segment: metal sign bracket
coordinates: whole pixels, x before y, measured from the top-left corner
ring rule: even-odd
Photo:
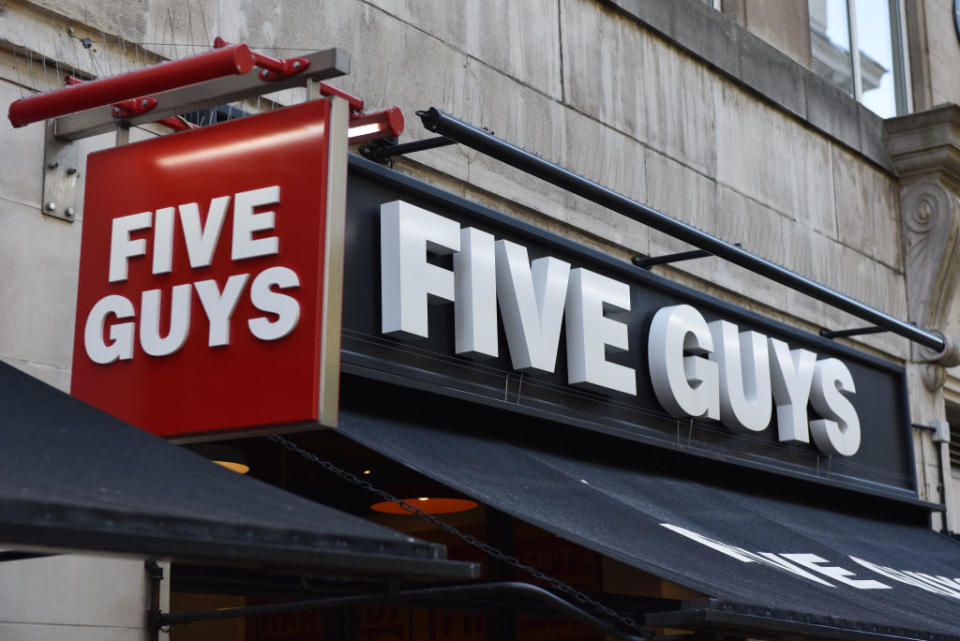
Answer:
[[[48,120],[45,125],[43,180],[41,206],[42,214],[74,223],[77,206],[80,156],[78,142],[58,138],[55,134],[56,120]]]

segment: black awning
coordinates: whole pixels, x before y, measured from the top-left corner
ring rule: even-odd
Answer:
[[[226,470],[197,455],[143,432],[0,362],[0,545],[18,550],[99,551],[239,566],[331,572],[341,576],[376,577],[466,578],[477,574],[474,564],[447,561],[444,546],[426,542],[302,498],[262,482]]]
[[[777,484],[764,484],[760,474],[734,488],[725,475],[738,477],[744,471],[701,470],[696,474],[644,446],[562,426],[478,410],[468,404],[426,404],[411,398],[405,405],[393,404],[389,416],[347,411],[341,414],[340,431],[350,438],[482,502],[598,552],[712,597],[651,625],[719,626],[721,618],[730,629],[748,620],[747,629],[782,634],[785,626],[797,633],[843,639],[845,634],[902,638],[960,638],[960,544],[917,523],[893,506],[850,495],[839,508],[833,491],[805,485],[786,496],[776,495]]]

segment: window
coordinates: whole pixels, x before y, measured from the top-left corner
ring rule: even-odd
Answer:
[[[812,66],[814,71],[882,117],[887,118],[908,112],[910,108],[909,86],[904,55],[902,0],[808,0]]]

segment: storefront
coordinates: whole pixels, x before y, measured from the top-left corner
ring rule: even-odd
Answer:
[[[32,441],[12,430],[0,515],[6,561],[27,564],[67,550],[173,561],[151,580],[149,635],[263,641],[313,639],[403,640],[717,638],[800,639],[959,639],[960,547],[941,530],[947,491],[943,431],[936,431],[938,458],[928,458],[935,415],[942,414],[953,344],[943,332],[952,298],[924,299],[934,280],[917,279],[918,264],[952,288],[956,282],[923,262],[931,251],[949,264],[954,238],[950,224],[908,237],[903,259],[892,218],[899,210],[889,160],[866,144],[872,120],[853,111],[860,128],[854,143],[824,124],[795,124],[787,94],[760,102],[747,72],[688,60],[700,51],[678,31],[681,3],[669,5],[670,25],[642,26],[645,69],[678,68],[676,106],[684,122],[645,103],[642,149],[625,138],[637,132],[604,107],[585,115],[576,38],[596,22],[638,31],[627,9],[564,1],[560,100],[537,80],[505,95],[510,127],[497,136],[479,128],[488,96],[421,112],[412,147],[388,139],[360,148],[369,127],[398,131],[396,108],[366,113],[356,98],[320,85],[348,68],[337,49],[284,60],[245,58],[223,103],[251,101],[269,80],[277,90],[305,85],[307,102],[285,107],[279,97],[267,112],[126,146],[129,125],[151,121],[148,112],[92,113],[49,121],[46,152],[87,127],[116,130],[119,147],[89,156],[83,209],[50,198],[43,220],[64,226],[83,213],[70,386],[74,396],[171,442],[161,442],[4,368],[4,405],[32,426]],[[896,170],[917,171],[915,126],[890,120]],[[645,205],[676,210],[705,192],[713,235]],[[156,114],[179,114],[169,92],[214,106],[203,83],[161,91]],[[542,132],[568,162],[551,163],[516,145]],[[185,451],[242,461],[247,477],[226,474]],[[751,126],[771,138],[737,158],[728,151]],[[910,174],[903,202],[934,210]],[[427,78],[405,51],[416,99]],[[592,182],[577,175],[590,153],[602,158]],[[43,175],[77,181],[50,159]],[[638,190],[623,188],[632,171],[644,174]],[[220,57],[244,50],[219,40]],[[51,470],[48,483],[35,479],[41,462]],[[804,77],[803,90],[813,97],[820,86]],[[708,86],[694,108],[683,100]],[[940,316],[917,316],[920,301]],[[657,139],[660,123],[676,135]]]

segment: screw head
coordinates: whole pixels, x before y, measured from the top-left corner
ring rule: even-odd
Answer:
[[[141,104],[142,107],[145,107],[149,105],[149,100],[147,99],[142,99],[140,104]]]
[[[68,217],[73,217],[74,213],[74,208],[72,207],[67,207],[65,211],[65,215]]]
[[[77,168],[71,167],[66,169],[66,173],[69,175],[72,175],[76,173],[77,172]]]
[[[58,167],[58,162],[56,161],[50,161],[47,166],[48,166],[49,169],[54,169]]]
[[[56,209],[56,203],[52,201],[47,203],[46,202],[45,209],[50,212],[57,210]]]
[[[301,66],[301,62],[297,60],[295,60],[292,65],[294,69],[299,69]]]

